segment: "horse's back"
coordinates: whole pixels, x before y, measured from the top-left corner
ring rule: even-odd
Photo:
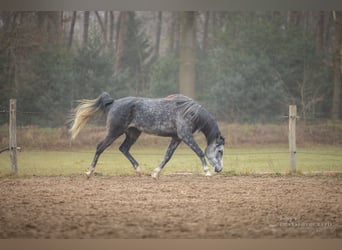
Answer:
[[[126,97],[115,100],[109,114],[108,125],[115,124],[118,126],[134,127],[141,131],[151,134],[163,136],[173,136],[177,135],[177,127],[180,120],[185,120],[188,112],[192,110],[193,105],[199,105],[188,97],[180,94],[175,94],[162,98],[153,98],[131,97]],[[182,122],[180,123],[184,124],[186,123]]]

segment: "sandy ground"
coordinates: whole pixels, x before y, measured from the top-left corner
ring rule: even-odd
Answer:
[[[325,176],[308,177],[302,176],[214,176],[209,178],[201,176],[162,176],[156,181],[147,176],[137,177],[118,177],[96,176],[88,180],[83,176],[57,177],[0,178],[0,238],[341,238],[342,234],[342,178]]]

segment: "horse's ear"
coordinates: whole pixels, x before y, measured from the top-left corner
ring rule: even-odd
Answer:
[[[219,135],[216,141],[218,143],[216,144],[223,145],[225,144],[225,138],[221,135]]]

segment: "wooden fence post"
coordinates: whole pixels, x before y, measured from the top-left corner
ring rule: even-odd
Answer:
[[[9,149],[10,153],[11,169],[11,173],[12,175],[16,175],[18,173],[17,158],[17,150],[16,131],[16,99],[10,99],[10,109],[9,128]]]
[[[291,168],[290,171],[291,173],[295,173],[296,171],[296,128],[297,110],[296,105],[290,105],[289,108],[289,146],[290,160],[290,164]]]

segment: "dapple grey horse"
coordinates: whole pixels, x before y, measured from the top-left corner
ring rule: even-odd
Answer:
[[[89,178],[93,173],[99,157],[104,150],[113,143],[115,139],[124,134],[126,137],[119,149],[127,158],[131,163],[137,172],[140,173],[140,168],[138,163],[130,153],[129,151],[131,147],[136,141],[142,132],[172,138],[163,160],[157,168],[152,172],[152,177],[157,178],[159,173],[170,159],[178,146],[182,141],[192,149],[200,159],[206,176],[210,176],[211,174],[205,158],[206,156],[216,172],[221,172],[223,167],[222,160],[225,140],[220,131],[217,123],[211,114],[201,105],[190,98],[179,94],[171,95],[164,98],[155,99],[135,97],[127,97],[115,100],[111,97],[108,93],[104,92],[97,98],[93,100],[81,100],[79,105],[75,108],[72,118],[73,123],[70,131],[73,139],[75,138],[90,117],[96,112],[100,110],[106,114],[107,118],[107,127],[108,131],[106,137],[98,144],[94,158],[86,173]],[[207,146],[204,153],[195,141],[193,135],[196,131],[200,131],[205,135],[207,142]]]

